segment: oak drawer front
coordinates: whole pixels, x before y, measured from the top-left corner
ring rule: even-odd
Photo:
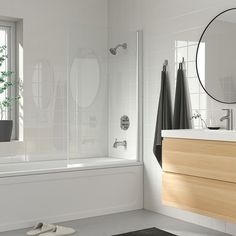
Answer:
[[[169,172],[195,176],[232,182],[236,182],[236,142],[207,141],[203,140],[176,139],[167,138],[163,140],[163,170]]]
[[[164,204],[175,207],[206,215],[236,222],[236,184],[220,181],[201,178],[170,173],[163,173],[163,180],[162,199]]]

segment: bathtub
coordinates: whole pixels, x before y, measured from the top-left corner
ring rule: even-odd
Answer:
[[[0,232],[33,226],[37,222],[41,221],[48,222],[58,222],[119,212],[139,209],[143,208],[143,166],[141,162],[108,157],[97,158],[77,159],[66,161],[48,161],[4,164],[0,164],[0,191],[1,195],[0,200]]]
[[[116,167],[131,166],[139,165],[142,163],[132,160],[127,160],[119,158],[107,157],[101,157],[97,158],[84,158],[68,160],[49,161],[27,162],[0,164],[0,177],[6,177],[26,175],[41,174],[47,173],[68,172],[83,170],[95,169]]]

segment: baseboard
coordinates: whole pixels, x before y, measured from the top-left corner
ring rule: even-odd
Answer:
[[[0,233],[3,232],[21,229],[32,227],[37,223],[40,222],[54,223],[59,222],[63,222],[93,217],[118,213],[130,211],[143,209],[143,206],[139,205],[140,206],[133,206],[129,207],[125,206],[126,207],[121,207],[105,209],[101,209],[93,211],[81,212],[75,212],[70,214],[64,215],[51,216],[49,217],[34,219],[35,220],[21,221],[7,224],[3,225],[0,225]]]

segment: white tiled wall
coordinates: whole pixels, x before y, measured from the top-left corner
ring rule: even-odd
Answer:
[[[117,29],[117,34],[130,29],[135,30],[141,27],[144,32],[144,161],[145,165],[144,180],[144,205],[146,209],[162,213],[171,216],[225,232],[231,233],[236,235],[235,225],[230,223],[180,210],[163,206],[161,199],[161,169],[158,165],[152,151],[154,133],[160,84],[160,77],[163,61],[168,58],[169,64],[168,69],[172,87],[172,97],[174,97],[175,65],[175,41],[198,41],[202,31],[209,21],[218,13],[228,8],[235,7],[235,0],[202,0],[198,1],[190,0],[178,0],[180,1],[169,0],[109,0],[109,4],[110,14],[114,14],[113,20],[118,24]],[[227,107],[208,98],[208,108],[210,104],[213,111],[210,113],[218,117],[222,115],[220,109]],[[232,106],[236,111],[236,105]]]

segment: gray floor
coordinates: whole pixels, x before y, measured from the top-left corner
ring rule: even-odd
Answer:
[[[180,236],[222,236],[229,235],[223,233],[212,230],[192,224],[181,221],[175,219],[151,212],[143,210],[129,212],[96,217],[90,218],[67,222],[61,223],[61,225],[67,226],[75,228],[78,232],[74,236],[109,236],[126,232],[152,227],[156,227]],[[25,236],[28,229],[22,229],[24,230],[11,231],[3,233],[0,233],[1,236]]]

